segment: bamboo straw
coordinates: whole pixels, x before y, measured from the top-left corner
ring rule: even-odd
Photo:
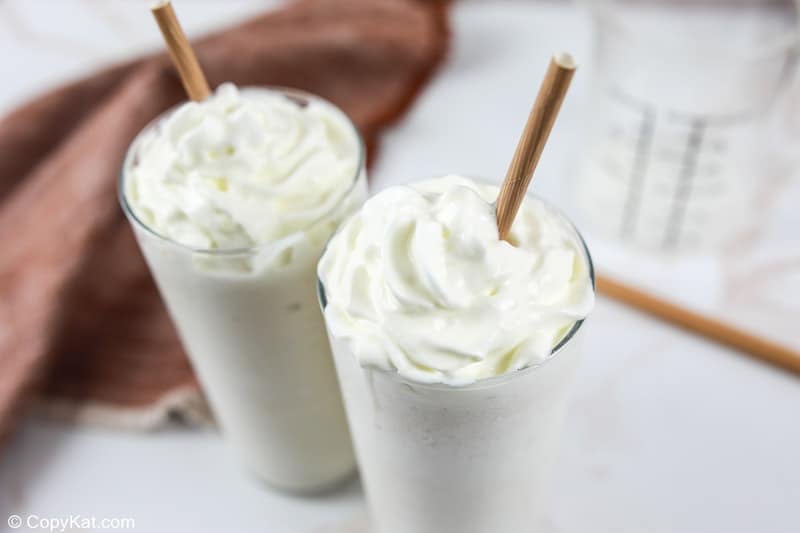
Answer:
[[[644,312],[696,334],[702,335],[719,343],[736,349],[776,366],[800,375],[800,353],[761,337],[743,331],[723,322],[682,307],[638,289],[598,274],[595,280],[598,291],[604,295],[629,305]]]
[[[157,2],[151,9],[165,41],[172,60],[179,73],[183,86],[190,99],[197,101],[201,101],[207,98],[210,94],[209,86],[188,40],[182,29],[170,2],[170,0]]]
[[[556,55],[552,58],[532,109],[530,113],[510,164],[497,201],[496,216],[500,239],[506,240],[516,214],[530,184],[533,174],[569,86],[577,64],[570,54],[563,53]]]
[[[497,221],[500,238],[506,240],[515,216],[532,178],[533,173],[563,100],[575,69],[575,61],[567,54],[561,54],[552,59],[544,80],[515,152],[497,200]],[[596,280],[598,292],[684,329],[738,350],[778,367],[800,375],[800,354],[786,347],[736,328],[723,322],[684,308],[635,288],[598,274]]]

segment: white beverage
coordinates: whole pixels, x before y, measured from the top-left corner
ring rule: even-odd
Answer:
[[[590,257],[579,235],[565,218],[538,198],[527,196],[511,230],[512,245],[498,239],[493,202],[499,189],[452,175],[407,186],[388,188],[366,202],[361,210],[345,222],[331,241],[319,265],[320,295],[359,463],[375,527],[378,533],[518,533],[532,528],[542,485],[555,453],[577,356],[579,328],[595,301]]]
[[[241,89],[226,83],[204,102],[184,104],[144,130],[133,143],[125,161],[120,186],[121,202],[222,430],[246,464],[271,485],[294,491],[313,491],[332,485],[353,471],[354,459],[335,373],[315,292],[316,266],[326,242],[343,218],[360,206],[367,194],[361,139],[352,124],[339,109],[317,97],[289,90]]]

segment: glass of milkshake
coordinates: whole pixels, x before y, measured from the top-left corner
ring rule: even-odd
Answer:
[[[505,243],[498,238],[494,204],[499,188],[456,176],[448,176],[381,191],[344,223],[328,245],[319,266],[319,293],[361,472],[377,533],[518,533],[531,530],[545,478],[554,456],[578,354],[581,325],[594,304],[593,266],[586,247],[572,224],[549,204],[530,194],[524,200]]]
[[[293,491],[316,491],[337,482],[354,470],[355,463],[335,372],[316,295],[316,266],[325,244],[341,221],[361,205],[366,197],[363,142],[352,123],[338,108],[316,96],[289,89],[242,88],[226,83],[205,101],[186,103],[166,113],[138,135],[126,156],[119,185],[120,201],[223,432],[245,463],[270,485]]]

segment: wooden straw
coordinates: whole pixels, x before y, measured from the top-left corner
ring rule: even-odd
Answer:
[[[719,343],[736,349],[783,369],[800,375],[800,354],[769,340],[745,332],[725,323],[679,306],[635,288],[601,275],[596,275],[596,284],[598,292],[689,331],[709,338]]]
[[[497,222],[500,238],[506,240],[515,216],[526,193],[536,166],[568,88],[575,69],[575,61],[567,54],[559,54],[552,59],[510,165],[497,200]],[[800,374],[800,354],[769,340],[745,332],[725,323],[690,310],[601,275],[596,275],[596,283],[598,292],[686,330],[709,338],[721,344],[732,347],[785,370]]]
[[[201,101],[207,98],[210,94],[209,86],[188,40],[179,23],[170,1],[166,0],[156,3],[151,9],[165,41],[172,60],[177,69],[186,92],[193,101]]]
[[[516,214],[529,186],[535,169],[568,89],[576,67],[575,61],[569,54],[564,53],[556,55],[552,58],[536,99],[525,126],[510,164],[497,201],[496,216],[500,239],[506,240]]]

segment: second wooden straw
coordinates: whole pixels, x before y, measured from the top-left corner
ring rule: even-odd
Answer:
[[[560,53],[552,58],[536,99],[516,148],[498,197],[496,208],[497,223],[500,239],[507,240],[510,229],[517,212],[526,193],[534,172],[572,79],[576,66],[574,59],[568,53]]]
[[[553,58],[550,65],[513,157],[497,201],[497,221],[500,237],[506,240],[515,216],[526,193],[534,171],[569,85],[575,69],[575,63],[569,55],[561,54]],[[753,335],[717,320],[689,310],[635,288],[598,274],[596,280],[598,291],[609,297],[616,299],[670,323],[739,350],[774,365],[800,374],[800,353],[764,338]]]
[[[165,41],[170,55],[179,75],[187,95],[194,101],[203,101],[210,95],[210,88],[189,42],[181,27],[170,1],[163,1],[154,5],[151,9]]]

